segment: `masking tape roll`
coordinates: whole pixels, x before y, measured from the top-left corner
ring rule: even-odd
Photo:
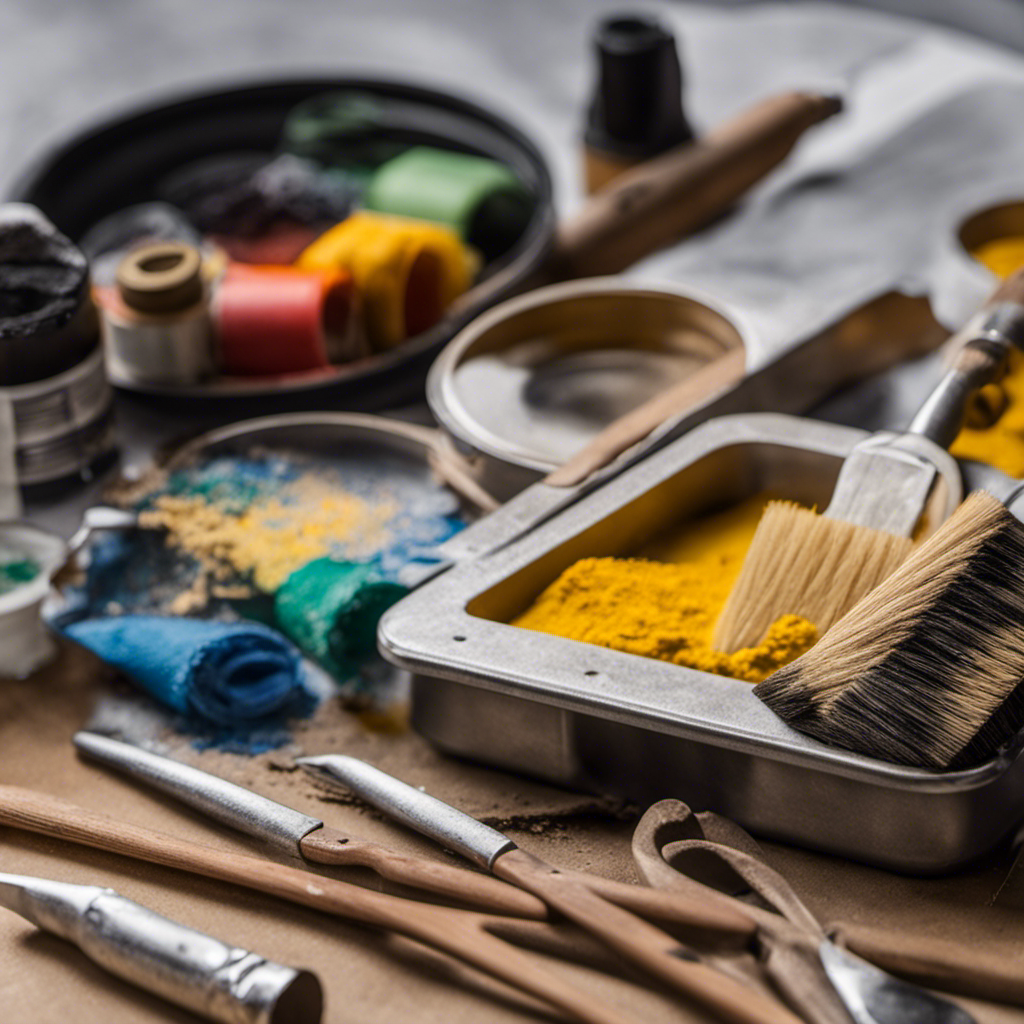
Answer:
[[[423,221],[362,212],[354,214],[323,235],[301,254],[296,266],[306,270],[335,270],[341,268],[350,272],[362,301],[367,333],[374,349],[389,349],[435,324],[450,304],[470,286],[477,262],[451,229]]]
[[[351,275],[345,271],[304,271],[289,267],[261,267],[232,265],[219,286],[214,303],[214,316],[219,346],[219,361],[223,373],[242,375],[271,375],[328,368],[333,363],[349,361],[363,354],[355,327],[354,292]]]

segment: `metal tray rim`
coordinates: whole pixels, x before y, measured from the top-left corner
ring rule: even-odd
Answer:
[[[526,679],[507,667],[491,663],[485,673],[457,651],[430,650],[404,639],[401,624],[419,619],[421,612],[443,606],[447,634],[460,636],[462,628],[517,642],[526,632],[511,625],[471,616],[464,608],[470,600],[547,551],[563,516],[578,518],[586,498],[502,550],[450,570],[437,580],[404,598],[381,619],[377,644],[389,662],[422,675],[434,675],[459,683],[665,733],[682,733],[716,746],[735,749],[874,784],[920,792],[946,793],[980,789],[1002,776],[1024,751],[1024,733],[988,762],[963,771],[939,772],[896,765],[826,746],[780,723],[779,735],[759,734],[739,727],[732,734],[694,716],[668,714],[661,709],[641,709],[633,703],[610,707],[600,694],[572,688],[559,680]],[[709,421],[614,478],[620,483],[652,463],[679,468],[722,446],[717,442],[728,428],[738,428],[738,443],[745,439],[786,444],[785,425],[797,423],[802,431],[815,433],[824,453],[844,454],[866,431],[776,414],[745,414]],[[602,665],[636,668],[638,656],[578,642],[537,634],[528,634],[536,661],[542,648],[556,643],[558,651],[586,651],[595,669]],[[686,678],[698,684],[734,689],[741,700],[756,702],[747,683],[644,658],[646,671],[656,676]]]

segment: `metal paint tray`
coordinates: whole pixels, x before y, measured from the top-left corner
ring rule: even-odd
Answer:
[[[413,722],[417,731],[446,751],[576,788],[616,793],[644,802],[670,796],[728,815],[756,833],[901,871],[929,874],[950,870],[990,850],[1024,818],[1024,766],[1020,743],[984,765],[958,773],[937,773],[892,765],[825,746],[790,729],[753,695],[750,684],[638,656],[512,627],[507,624],[568,566],[582,557],[629,554],[664,530],[718,507],[770,489],[822,507],[827,502],[842,461],[865,431],[770,413],[713,419],[649,455],[518,539],[450,569],[393,607],[380,623],[379,642],[387,659],[414,672]]]

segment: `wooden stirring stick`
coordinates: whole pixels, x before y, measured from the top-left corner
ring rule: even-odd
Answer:
[[[218,850],[148,829],[123,823],[52,796],[13,786],[0,786],[0,824],[236,884],[370,926],[400,933],[446,953],[557,1008],[584,1024],[641,1024],[543,969],[519,951],[491,934],[486,927],[496,919],[473,912],[426,905],[260,859]]]

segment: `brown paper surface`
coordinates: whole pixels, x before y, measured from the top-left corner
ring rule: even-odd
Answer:
[[[412,1021],[514,1024],[560,1019],[512,990],[421,946],[244,889],[7,828],[0,828],[0,870],[110,887],[163,914],[284,963],[314,969],[325,985],[329,1024]],[[192,749],[186,739],[172,739],[173,753],[352,833],[404,851],[445,859],[431,842],[400,829],[358,805],[327,798],[302,772],[288,770],[293,754],[343,751],[361,756],[479,816],[500,823],[521,846],[557,864],[635,881],[629,845],[633,822],[616,817],[614,806],[439,756],[415,736],[369,735],[357,721],[331,704],[295,735],[296,747],[255,758]],[[30,680],[0,682],[0,782],[35,788],[135,823],[226,849],[265,856],[263,849],[169,800],[76,757],[69,737],[90,718],[97,697],[112,691],[108,675],[84,652],[68,649],[57,662]],[[988,904],[1010,866],[1009,855],[998,856],[966,874],[939,880],[910,879],[793,849],[768,845],[767,856],[820,917],[906,928],[989,947],[1024,964],[1024,912]],[[110,976],[64,941],[41,933],[13,914],[0,909],[0,1018],[7,1024],[145,1024],[197,1019]],[[548,967],[650,1024],[708,1020],[655,988],[538,956]],[[1024,1011],[963,1001],[981,1024],[1024,1022]],[[377,887],[369,871],[324,871]]]

